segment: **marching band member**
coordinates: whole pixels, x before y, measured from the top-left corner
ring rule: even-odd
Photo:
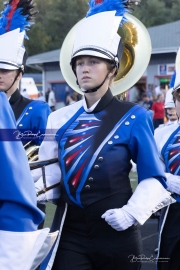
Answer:
[[[158,256],[160,258],[158,261],[158,270],[180,270],[179,250],[180,252],[180,232],[179,228],[180,224],[180,180],[179,157],[180,152],[179,147],[179,132],[180,128],[179,124],[180,112],[180,67],[176,72],[176,76],[174,88],[170,91],[171,95],[171,99],[174,100],[176,111],[178,117],[178,121],[173,124],[165,126],[159,129],[155,134],[155,138],[159,153],[160,159],[164,169],[166,175],[167,181],[166,183],[168,187],[167,188],[173,195],[177,202],[161,210],[160,225],[159,247]],[[160,260],[164,258],[166,258],[165,263]]]
[[[24,145],[28,143],[29,150],[31,145],[40,145],[44,137],[48,117],[51,111],[49,105],[45,102],[37,100],[33,100],[23,97],[20,93],[18,88],[20,80],[24,72],[27,58],[27,53],[23,45],[24,39],[24,35],[27,39],[26,31],[32,24],[32,10],[34,7],[33,1],[23,0],[9,0],[9,2],[5,4],[5,8],[2,14],[0,28],[0,90],[6,93],[15,116],[17,128],[19,131],[16,136],[21,139]],[[32,174],[35,180],[40,171],[32,171]],[[45,204],[39,204],[40,209],[45,212]],[[38,146],[32,150],[34,151],[38,151]],[[42,223],[39,228],[43,228],[43,223]]]
[[[30,173],[26,155],[21,142],[13,139],[13,131],[16,131],[16,124],[14,116],[7,99],[4,93],[0,93],[0,156],[0,170],[1,174],[0,181],[0,269],[5,270],[9,269],[14,270],[32,270],[36,268],[48,252],[56,235],[48,236],[49,229],[46,229],[37,231],[37,227],[44,217],[44,215],[36,206],[37,202],[35,193],[33,180]]]
[[[165,110],[165,115],[168,121],[166,123],[159,125],[159,127],[155,129],[155,134],[158,133],[161,128],[168,126],[172,124],[177,123],[177,117],[175,105],[173,100],[172,93],[173,88],[170,88],[166,93],[164,108]]]
[[[164,105],[166,118],[168,119],[167,123],[165,123],[165,127],[167,125],[169,125],[173,124],[177,122],[177,117],[175,105],[172,99],[172,89],[169,89],[166,93],[165,103]]]
[[[0,34],[0,90],[6,93],[15,116],[17,128],[23,133],[36,134],[30,138],[39,146],[44,137],[39,135],[44,134],[46,127],[48,117],[51,111],[47,103],[39,100],[33,100],[23,97],[20,93],[18,88],[20,80],[24,72],[27,58],[27,53],[23,45],[24,37],[27,38],[26,31],[32,24],[32,16],[33,18],[32,10],[34,7],[33,1],[23,0],[9,0],[9,2],[5,4],[5,8],[1,15]],[[27,143],[28,138],[24,141],[22,137],[23,143]]]
[[[133,258],[142,254],[142,246],[139,227],[137,224],[142,224],[156,211],[174,201],[166,189],[165,176],[158,160],[158,154],[153,135],[152,113],[144,108],[133,103],[118,101],[112,94],[110,89],[113,79],[118,71],[123,50],[122,39],[117,33],[120,24],[124,19],[122,9],[127,12],[128,1],[89,1],[90,7],[89,16],[77,25],[71,60],[72,73],[76,76],[78,86],[84,94],[83,100],[52,113],[48,119],[47,130],[48,134],[56,132],[52,141],[45,141],[41,144],[39,154],[40,160],[59,157],[59,164],[49,165],[46,171],[47,187],[61,180],[61,190],[57,188],[39,196],[38,201],[44,201],[58,198],[61,191],[59,207],[65,203],[66,216],[60,240],[59,247],[57,241],[53,251],[41,265],[41,269],[83,270],[87,269],[96,270],[115,270],[119,269],[138,270],[141,266],[140,260],[132,263]],[[133,195],[130,183],[129,174],[131,167],[131,158],[137,165],[137,170],[139,183]],[[36,183],[37,193],[43,189],[43,182],[41,177]],[[116,16],[117,7],[121,7],[121,14],[119,9]],[[56,214],[58,220],[60,215]],[[55,259],[53,264],[53,255]]]

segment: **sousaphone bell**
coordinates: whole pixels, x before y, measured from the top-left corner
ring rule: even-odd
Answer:
[[[122,39],[124,47],[124,52],[120,64],[117,76],[115,77],[114,84],[111,88],[112,92],[114,96],[123,93],[129,89],[141,78],[145,71],[149,63],[150,58],[152,49],[150,37],[148,32],[144,25],[135,17],[128,13],[125,13],[125,16],[128,22],[124,23],[121,28],[120,26],[118,32]],[[76,78],[74,74],[70,65],[71,57],[75,36],[75,32],[79,22],[70,30],[63,43],[60,54],[60,68],[63,76],[65,80],[72,89],[81,94],[82,94],[81,90],[76,83]]]

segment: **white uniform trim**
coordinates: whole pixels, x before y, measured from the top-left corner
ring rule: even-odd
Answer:
[[[59,244],[62,231],[66,215],[68,206],[66,202],[65,207],[65,208],[61,222],[59,232],[59,234],[55,245],[50,259],[46,268],[46,270],[51,270],[54,262],[57,251]]]
[[[39,151],[39,160],[45,160],[54,158],[58,158],[58,144],[56,140],[55,139],[56,132],[75,114],[82,106],[82,100],[80,100],[80,101],[68,106],[62,108],[50,114],[48,120],[46,132],[46,136],[51,136],[52,138],[53,139],[49,140],[44,139],[44,140],[41,145]],[[53,185],[57,183],[61,180],[61,171],[58,163],[57,163],[50,165],[45,168],[46,177],[46,181],[47,187]],[[52,189],[44,194],[41,195],[37,197],[38,202],[49,201],[53,199],[58,199],[60,195],[60,187],[55,187],[57,188]],[[41,176],[40,179],[35,183],[36,191],[43,190],[44,186],[42,178]]]
[[[148,218],[155,212],[168,205],[175,202],[175,200],[171,197],[171,193],[166,190],[162,185],[160,182],[153,178],[149,178],[140,182],[135,191],[129,200],[127,204],[128,205],[123,206],[122,208],[134,217],[139,223],[139,224],[143,225]]]
[[[56,239],[58,234],[58,231],[54,233],[49,234],[49,229],[48,228],[32,232],[18,232],[0,231],[0,269],[3,270],[33,270],[37,268],[37,267],[48,254]]]

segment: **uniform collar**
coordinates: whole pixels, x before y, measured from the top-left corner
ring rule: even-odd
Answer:
[[[11,95],[11,96],[9,100],[10,104],[14,104],[21,96],[21,95],[18,89]]]
[[[100,99],[94,104],[89,108],[87,108],[86,100],[84,96],[83,100],[83,104],[84,108],[87,113],[96,113],[103,110],[108,104],[112,101],[113,97],[112,93],[110,89],[107,90],[107,91],[101,99]]]

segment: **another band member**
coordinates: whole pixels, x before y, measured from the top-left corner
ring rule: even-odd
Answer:
[[[65,202],[67,212],[59,245],[47,259],[51,267],[53,262],[53,256],[56,255],[52,269],[81,270],[89,269],[94,270],[115,270],[119,269],[138,270],[141,266],[140,262],[132,263],[132,256],[142,255],[142,246],[139,228],[138,224],[144,224],[151,214],[172,201],[170,194],[166,189],[165,177],[162,169],[158,161],[158,154],[153,135],[152,113],[144,108],[133,103],[118,101],[112,94],[110,87],[119,67],[120,60],[123,52],[122,40],[117,32],[123,17],[116,15],[116,10],[105,12],[103,1],[90,1],[90,8],[97,10],[102,6],[103,12],[87,17],[77,25],[71,60],[71,66],[77,80],[79,87],[84,94],[83,100],[61,109],[51,114],[48,119],[47,130],[52,133],[57,130],[53,140],[48,142],[44,141],[40,147],[39,155],[41,160],[59,157],[59,163],[48,167],[46,171],[47,187],[61,180],[61,199],[59,206]],[[139,183],[133,195],[130,183],[129,174],[131,167],[131,158],[137,165]],[[58,187],[38,197],[39,202],[59,198]],[[37,191],[44,189],[43,182],[41,178],[35,183]],[[40,269],[46,269],[45,262]],[[59,219],[59,215],[55,216]]]
[[[161,210],[161,215],[159,251],[158,257],[160,258],[158,262],[158,270],[180,270],[179,250],[180,252],[180,232],[179,228],[180,224],[180,174],[179,161],[180,151],[179,147],[180,133],[179,119],[180,115],[180,69],[176,71],[176,76],[175,85],[172,94],[176,108],[176,112],[179,120],[175,123],[164,127],[155,132],[155,137],[156,143],[158,147],[160,159],[162,163],[164,170],[166,174],[168,190],[172,193],[174,198],[175,198],[177,202]],[[166,261],[164,262],[163,258],[166,258]]]
[[[168,121],[164,124],[159,125],[159,127],[155,129],[155,134],[157,134],[161,128],[168,126],[177,122],[177,115],[175,105],[173,99],[172,92],[173,88],[172,88],[170,89],[166,92],[166,94],[164,107],[165,111],[165,115]],[[162,132],[161,130],[160,132]]]
[[[27,58],[27,53],[23,44],[24,42],[24,35],[26,38],[26,29],[30,27],[32,23],[33,11],[34,5],[32,1],[25,0],[14,1],[16,0],[10,0],[6,4],[3,12],[2,13],[0,28],[0,90],[6,93],[15,116],[18,130],[25,134],[34,134],[25,140],[25,135],[22,139],[24,144],[31,140],[39,146],[45,136],[40,136],[44,133],[46,126],[48,117],[51,111],[47,103],[37,100],[33,100],[23,97],[18,90],[20,80],[24,72]]]
[[[40,145],[44,138],[45,131],[48,117],[51,111],[47,103],[42,101],[29,99],[20,94],[19,89],[18,89],[20,80],[24,72],[27,58],[27,53],[23,44],[24,42],[24,35],[26,38],[26,30],[31,26],[33,14],[34,4],[32,1],[24,0],[9,0],[9,2],[5,4],[5,8],[2,14],[0,28],[0,91],[5,92],[8,98],[16,119],[16,123],[20,138],[25,146],[28,142],[28,147],[35,145]],[[45,204],[40,204],[39,206],[41,210],[45,211]],[[35,150],[38,151],[38,147],[35,147],[30,154],[31,158]],[[35,175],[35,171],[31,174]],[[44,224],[41,224],[41,229]]]
[[[36,206],[37,203],[33,180],[31,176],[25,152],[21,142],[14,139],[13,134],[16,130],[16,124],[13,112],[10,107],[6,96],[4,93],[0,93],[0,171],[1,175],[0,180],[0,269],[5,270],[9,269],[16,270],[35,269],[49,251],[51,243],[48,234],[49,229],[46,229],[37,231],[37,227],[44,217],[44,215]]]

